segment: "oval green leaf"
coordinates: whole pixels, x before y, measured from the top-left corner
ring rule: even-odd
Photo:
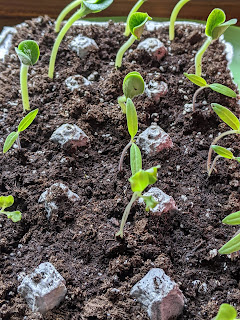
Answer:
[[[83,4],[90,12],[95,13],[99,12],[106,9],[108,7],[112,4],[113,0],[83,0]]]
[[[130,151],[130,163],[132,175],[133,175],[138,172],[138,171],[142,169],[142,161],[141,152],[137,145],[134,142],[131,146]]]
[[[216,145],[212,145],[211,147],[216,153],[222,157],[229,159],[233,159],[234,157],[233,153],[229,150],[223,147]]]
[[[133,192],[142,192],[149,184],[149,179],[148,175],[144,170],[140,170],[131,177],[129,179],[130,185],[131,183],[131,188]]]
[[[40,53],[38,44],[33,40],[25,40],[27,41],[23,41],[19,44],[18,48],[15,48],[17,54],[21,62],[26,65],[32,65],[36,63],[38,61]]]
[[[223,84],[214,83],[212,84],[210,84],[209,87],[213,90],[224,95],[229,97],[236,98],[237,96],[237,94],[231,89],[226,86],[222,85]]]
[[[240,211],[236,211],[238,212],[235,212],[229,215],[222,220],[222,223],[229,225],[240,225]]]
[[[213,32],[212,33],[212,38],[213,40],[217,40],[228,28],[229,27],[237,23],[237,19],[232,19],[214,28]]]
[[[14,200],[14,199],[12,195],[8,195],[10,196],[1,196],[0,199],[0,208],[4,209],[11,206],[12,204],[13,206]]]
[[[219,311],[215,319],[216,320],[238,320],[236,319],[237,315],[237,312],[234,307],[228,304],[222,304],[219,309]]]
[[[227,108],[221,105],[216,103],[212,103],[212,107],[213,109],[220,118],[222,120],[229,126],[234,130],[240,130],[240,123],[238,118]]]
[[[205,34],[210,37],[213,37],[213,31],[216,27],[224,22],[226,18],[224,11],[218,8],[214,8],[209,15],[206,23]]]
[[[132,98],[143,93],[145,88],[145,84],[143,79],[140,73],[133,71],[135,72],[131,72],[126,75],[123,81],[123,91],[126,98]]]
[[[229,241],[223,246],[219,249],[219,253],[222,254],[228,254],[239,251],[240,249],[240,234],[238,234]]]
[[[126,110],[127,124],[129,133],[131,137],[131,139],[132,141],[137,133],[138,129],[138,122],[137,113],[134,105],[131,99],[129,98],[128,97],[126,104]]]
[[[203,87],[208,86],[206,80],[201,77],[194,74],[190,74],[184,73],[185,76],[193,83],[200,87]]]
[[[148,195],[150,196],[144,196],[140,197],[144,200],[146,206],[145,209],[147,212],[151,209],[155,208],[158,203],[158,201],[156,201],[152,195]]]
[[[12,146],[17,139],[19,134],[18,132],[13,132],[9,134],[6,139],[3,147],[3,153],[6,153]]]
[[[4,212],[7,216],[7,217],[13,221],[13,222],[17,222],[21,220],[22,215],[20,211],[15,211],[11,212]]]
[[[136,12],[132,14],[129,19],[129,27],[130,31],[134,37],[138,40],[140,40],[140,38],[143,32],[144,28],[145,25],[148,20],[152,20],[152,18],[146,13],[138,12]]]
[[[36,109],[32,111],[27,114],[21,121],[18,127],[18,132],[22,132],[23,131],[32,123],[36,116],[38,112],[38,109]]]

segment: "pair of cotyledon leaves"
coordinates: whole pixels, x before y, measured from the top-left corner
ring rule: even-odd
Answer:
[[[1,207],[0,213],[6,214],[8,218],[12,220],[13,222],[17,222],[21,220],[21,212],[19,211],[15,211],[9,212],[11,211],[5,211],[5,208],[7,208],[13,205],[14,201],[14,200],[13,196],[9,195],[10,196],[0,196],[0,209]]]

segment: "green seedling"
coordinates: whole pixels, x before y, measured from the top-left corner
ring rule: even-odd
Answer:
[[[148,186],[154,184],[157,180],[157,170],[160,166],[153,167],[147,170],[138,169],[143,165],[139,163],[135,169],[133,169],[138,171],[130,177],[129,181],[131,185],[131,189],[133,193],[132,197],[123,214],[122,218],[119,232],[116,233],[116,237],[119,236],[123,239],[123,230],[129,214],[132,206],[135,201],[139,198],[143,198],[144,201],[146,205],[146,211],[150,211],[149,210],[154,208],[157,204],[157,203],[152,196],[143,196],[142,193]]]
[[[232,129],[222,133],[214,139],[209,149],[208,155],[207,166],[207,171],[209,175],[210,175],[212,171],[214,167],[212,166],[213,168],[211,168],[211,159],[213,148],[211,147],[217,145],[218,141],[224,137],[228,135],[235,134],[240,134],[240,122],[238,118],[227,108],[219,104],[213,102],[212,107],[213,109],[220,118],[223,121]]]
[[[193,96],[193,102],[192,100],[193,107],[193,111],[197,110],[196,109],[196,99],[198,95],[203,89],[208,88],[212,89],[214,91],[222,94],[229,97],[236,98],[237,96],[237,94],[231,89],[219,83],[207,84],[206,80],[201,77],[194,74],[190,74],[184,73],[184,74],[190,81],[200,87],[196,90],[196,91]]]
[[[238,319],[237,318],[237,313],[236,309],[232,306],[228,304],[225,303],[220,306],[219,311],[217,315],[213,320],[240,320]]]
[[[82,2],[82,0],[76,0],[74,1],[73,1],[64,8],[59,15],[56,21],[55,26],[55,32],[59,33],[58,32],[60,31],[60,27],[62,22],[69,13],[73,10],[80,6]]]
[[[190,1],[191,0],[180,0],[176,5],[173,10],[170,17],[169,30],[169,39],[170,41],[174,40],[175,34],[175,27],[174,29],[175,22],[177,18],[177,16],[179,12],[186,3]]]
[[[212,11],[209,15],[206,23],[205,32],[207,38],[200,49],[198,51],[195,57],[195,73],[197,76],[201,76],[202,70],[202,59],[203,55],[211,43],[219,38],[227,29],[229,27],[237,23],[237,19],[232,19],[228,21],[225,22],[226,16],[223,10],[216,8],[212,10]]]
[[[5,209],[13,205],[14,201],[14,199],[12,195],[8,195],[10,196],[0,196],[0,214],[4,214],[10,219],[14,222],[17,222],[21,220],[21,212],[19,211],[5,211]]]
[[[17,131],[18,132],[11,132],[7,137],[4,144],[3,149],[3,153],[5,153],[11,148],[15,141],[17,141],[19,151],[21,148],[21,146],[19,138],[19,134],[23,131],[28,128],[35,118],[38,112],[38,109],[35,109],[27,114],[21,121],[18,126]]]
[[[129,47],[133,44],[135,40],[140,40],[140,38],[143,32],[144,28],[145,25],[148,20],[152,20],[152,18],[146,13],[138,12],[134,12],[136,13],[131,14],[128,24],[131,34],[131,36],[126,43],[125,42],[119,50],[117,54],[115,62],[115,66],[116,68],[120,68],[122,64],[122,59],[124,54]]]
[[[132,14],[138,11],[139,9],[145,1],[148,1],[146,0],[138,0],[136,4],[133,7],[128,15],[126,22],[126,25],[124,34],[127,38],[129,36],[131,32],[129,26],[129,20]]]
[[[15,50],[19,58],[21,63],[20,78],[20,82],[22,98],[23,107],[24,111],[30,110],[29,98],[28,91],[27,81],[28,71],[30,65],[33,65],[38,61],[40,53],[38,45],[35,41],[31,40],[25,40],[27,41],[22,41]]]
[[[105,9],[112,4],[113,0],[84,0],[80,1],[75,1],[64,9],[67,11],[61,13],[59,18],[57,21],[57,31],[58,29],[60,24],[65,15],[80,4],[81,6],[69,19],[59,33],[55,41],[52,51],[50,59],[48,76],[52,79],[53,79],[54,73],[55,63],[58,50],[62,40],[67,32],[75,21],[91,13],[96,13],[101,11]]]
[[[129,98],[133,99],[134,97],[139,95],[143,93],[145,88],[145,84],[143,79],[140,73],[133,71],[135,72],[131,72],[126,75],[123,81],[123,91],[124,95],[118,98],[118,102],[121,107],[123,113],[125,114],[126,112],[126,104],[127,98]]]

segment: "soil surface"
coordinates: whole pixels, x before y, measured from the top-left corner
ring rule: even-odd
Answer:
[[[170,44],[168,40],[168,28],[164,27],[154,32],[145,31],[142,38],[156,37],[164,43],[170,53],[157,63],[146,52],[136,50],[137,40],[124,56],[122,68],[115,71],[114,60],[120,45],[124,44],[123,25],[109,22],[108,28],[91,26],[83,28],[79,26],[72,27],[60,47],[57,58],[54,82],[48,78],[48,64],[55,37],[54,22],[46,17],[27,22],[14,37],[10,53],[0,65],[1,78],[0,115],[1,146],[9,133],[15,130],[23,116],[19,82],[20,64],[14,50],[21,40],[34,39],[39,43],[41,53],[39,62],[29,69],[29,89],[31,109],[39,108],[39,113],[33,123],[20,137],[22,149],[13,148],[4,155],[0,153],[1,171],[0,186],[2,195],[13,194],[15,202],[12,208],[20,210],[23,215],[21,222],[14,223],[1,214],[0,219],[0,320],[37,320],[112,319],[116,320],[149,319],[144,310],[129,294],[131,287],[153,267],[160,267],[178,284],[186,299],[186,305],[180,319],[212,319],[222,302],[232,303],[240,313],[240,261],[238,257],[214,255],[212,249],[218,249],[233,236],[237,228],[221,224],[221,220],[230,213],[240,209],[240,165],[235,161],[219,160],[216,170],[209,179],[206,172],[206,161],[209,147],[214,137],[228,129],[211,109],[210,103],[217,102],[229,108],[239,117],[240,111],[235,99],[228,98],[207,89],[199,93],[196,112],[184,112],[184,105],[190,102],[197,87],[184,78],[183,72],[194,73],[194,55],[205,39],[202,27],[176,26],[176,39]],[[123,240],[115,238],[123,212],[132,194],[128,180],[131,174],[128,154],[124,160],[124,170],[119,174],[118,165],[121,152],[129,140],[125,117],[117,103],[118,96],[122,95],[122,80],[129,71],[139,71],[147,84],[152,78],[168,83],[168,92],[157,104],[145,94],[134,99],[139,121],[139,134],[153,122],[157,122],[172,138],[175,147],[161,152],[156,156],[143,155],[143,165],[145,169],[160,164],[159,179],[155,185],[175,199],[178,209],[158,216],[145,211],[142,205],[135,203],[125,227]],[[23,276],[30,273],[41,263],[50,261],[66,280],[67,292],[65,300],[56,308],[44,315],[32,312],[16,290]],[[217,82],[236,89],[232,82],[223,51],[224,45],[216,41],[210,46],[203,59],[203,75],[208,82]],[[54,130],[64,123],[76,124],[88,135],[90,142],[89,147],[80,147],[76,150],[53,143],[49,139]],[[80,200],[72,204],[60,190],[56,190],[56,199],[59,210],[47,219],[44,204],[38,203],[39,195],[55,182],[62,182],[79,195]],[[82,60],[67,46],[78,33],[94,39],[99,47],[98,51],[92,52]],[[96,70],[95,81],[72,92],[66,88],[65,79],[69,76],[80,74],[86,78]],[[234,154],[240,156],[239,137],[229,136],[221,141],[222,146],[233,148]]]

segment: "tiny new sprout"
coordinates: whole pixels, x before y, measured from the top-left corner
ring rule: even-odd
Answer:
[[[136,39],[139,40],[143,32],[144,28],[145,25],[148,20],[152,20],[152,18],[146,13],[138,12],[134,12],[136,13],[131,14],[128,23],[129,28],[132,35],[131,36],[126,43],[125,42],[119,50],[117,54],[115,62],[115,66],[116,68],[120,68],[122,64],[122,59],[124,54],[129,47],[133,44]]]
[[[28,69],[30,65],[33,65],[38,61],[40,53],[38,45],[35,41],[31,40],[25,40],[27,41],[22,41],[15,50],[20,60],[21,64],[20,76],[20,80],[22,99],[23,107],[24,111],[30,110],[27,82]]]
[[[169,39],[170,41],[174,40],[175,35],[175,31],[174,26],[177,16],[182,7],[188,2],[191,0],[180,0],[176,5],[173,10],[171,14],[169,26]]]
[[[201,77],[194,74],[190,74],[184,73],[185,76],[193,83],[200,87],[200,88],[197,89],[193,97],[193,102],[192,100],[193,107],[193,111],[195,111],[196,101],[197,96],[203,89],[208,88],[212,89],[212,90],[222,94],[229,97],[236,98],[237,96],[237,94],[231,89],[223,85],[218,83],[214,83],[209,85],[207,84],[206,80]]]
[[[19,211],[5,211],[5,209],[13,205],[14,201],[14,199],[12,195],[8,195],[10,196],[0,196],[0,214],[4,214],[10,219],[14,222],[17,222],[21,220],[21,212]]]
[[[118,102],[121,107],[123,113],[125,114],[126,112],[126,107],[125,103],[128,97],[129,98],[134,98],[134,97],[143,93],[145,88],[145,84],[143,79],[140,73],[133,71],[135,72],[131,72],[126,75],[123,81],[123,91],[124,95],[118,98]]]
[[[240,122],[239,120],[230,110],[223,106],[219,104],[213,102],[212,107],[213,109],[220,118],[222,120],[232,129],[222,133],[214,139],[209,149],[208,156],[207,165],[207,169],[208,175],[210,175],[214,167],[214,166],[210,168],[211,164],[211,159],[213,147],[211,146],[215,146],[220,139],[228,135],[235,134],[240,134]],[[217,162],[215,160],[215,162],[213,165]],[[237,160],[237,158],[234,159]]]
[[[129,20],[132,14],[138,11],[138,10],[146,0],[138,0],[136,4],[133,7],[129,13],[126,21],[126,25],[124,34],[127,38],[129,36],[131,32],[129,26]]]
[[[202,70],[202,57],[205,52],[211,43],[212,41],[216,40],[226,31],[228,27],[237,23],[237,19],[232,19],[226,22],[225,21],[226,17],[224,11],[220,9],[217,8],[212,10],[212,11],[209,15],[206,24],[205,33],[207,37],[207,38],[202,46],[197,53],[195,57],[195,74],[199,76],[201,76]]]
[[[237,318],[237,313],[236,309],[232,306],[228,304],[225,303],[220,306],[219,311],[217,315],[213,320],[240,320],[238,319]]]
[[[11,132],[7,137],[4,144],[3,149],[3,153],[6,153],[12,146],[17,139],[18,148],[20,151],[21,147],[19,138],[19,134],[23,131],[28,128],[35,118],[38,112],[38,109],[35,109],[27,114],[21,121],[18,126],[17,132]]]
[[[55,63],[58,50],[62,40],[67,32],[75,21],[91,13],[96,13],[101,11],[105,9],[112,4],[113,0],[82,0],[80,1],[75,1],[73,2],[63,10],[57,20],[56,27],[56,31],[58,31],[60,27],[61,22],[64,18],[69,12],[80,4],[81,6],[69,19],[59,33],[55,41],[52,51],[50,59],[48,76],[52,79],[53,79]]]

